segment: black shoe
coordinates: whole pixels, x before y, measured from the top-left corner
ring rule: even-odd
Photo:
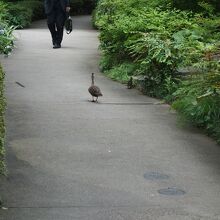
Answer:
[[[53,49],[56,49],[61,48],[61,45],[56,43],[55,43],[53,47]]]

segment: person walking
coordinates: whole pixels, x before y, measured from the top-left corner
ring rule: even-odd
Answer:
[[[70,1],[68,0],[44,0],[45,10],[45,12],[47,16],[47,24],[51,34],[52,38],[53,47],[54,49],[61,48],[61,43],[63,38],[63,34],[64,24],[67,17],[67,13],[69,13],[70,9]]]

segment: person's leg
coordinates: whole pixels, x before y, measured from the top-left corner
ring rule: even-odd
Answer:
[[[57,44],[60,45],[61,45],[62,39],[63,39],[63,35],[64,25],[66,17],[65,13],[62,11],[58,11],[57,13],[56,20],[57,36]]]
[[[47,24],[51,34],[52,38],[53,45],[55,45],[57,42],[57,38],[56,23],[56,13],[55,11],[51,13],[47,16]]]

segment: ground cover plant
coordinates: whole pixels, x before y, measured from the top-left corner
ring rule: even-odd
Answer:
[[[4,74],[2,69],[0,65],[0,175],[5,174],[5,172],[6,172],[4,159],[5,157],[4,142],[5,134],[4,117],[5,104],[4,93]]]
[[[93,18],[93,23],[100,31],[100,47],[102,55],[100,66],[103,71],[112,78],[124,82],[132,75],[140,76],[144,77],[144,90],[148,95],[164,99],[170,103],[188,119],[196,125],[207,129],[208,133],[220,140],[220,125],[219,121],[220,115],[218,110],[220,106],[219,99],[219,91],[220,29],[220,18],[218,15],[219,5],[217,1],[192,1],[188,4],[178,1],[164,0],[166,1],[154,0],[129,0],[125,2],[122,0],[100,0],[97,5]],[[189,67],[195,71],[188,76],[183,75],[180,70]]]
[[[0,12],[1,10],[0,17],[0,55],[7,55],[12,51],[14,44],[13,42],[14,38],[12,34],[14,27],[8,25],[6,20],[5,19],[7,12],[7,4],[1,1],[0,2]],[[4,92],[4,73],[1,66],[1,62],[0,64],[0,175],[2,175],[6,173],[4,158],[5,157],[4,142],[5,133],[4,118],[5,105]]]

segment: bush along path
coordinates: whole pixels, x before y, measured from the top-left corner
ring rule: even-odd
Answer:
[[[4,73],[0,63],[0,183],[1,181],[1,177],[5,175],[6,175],[5,154],[5,125],[4,120],[5,106],[4,89]],[[0,209],[2,208],[3,202],[1,196],[1,190],[0,192]]]
[[[172,107],[180,112],[184,117],[197,126],[205,129],[208,134],[216,138],[219,143],[220,139],[220,55],[219,53],[220,45],[219,41],[220,37],[219,27],[220,21],[220,17],[218,16],[219,6],[216,1],[193,1],[188,4],[170,0],[162,1],[160,0],[154,1],[139,0],[138,3],[134,0],[129,0],[125,2],[121,0],[100,0],[93,17],[93,23],[100,31],[100,36],[102,55],[100,65],[102,70],[112,78],[126,83],[132,75],[135,79],[141,79],[141,88],[148,95],[165,99],[167,102],[172,103]],[[182,75],[184,69],[192,69],[194,74]]]
[[[7,12],[8,14],[7,8],[7,4],[1,1],[0,2],[0,12],[1,10],[0,17],[0,58],[3,58],[3,55],[6,56],[12,52],[14,45],[14,39],[13,32],[15,28],[14,26],[11,26],[6,18]],[[5,75],[1,65],[1,59],[0,61],[0,180],[1,182],[1,177],[6,175],[5,153],[5,123],[4,119],[5,115],[5,111],[6,101],[4,95],[4,83]],[[3,202],[1,196],[1,190],[0,192],[0,209],[3,208]]]
[[[4,121],[5,101],[4,96],[4,74],[2,69],[0,65],[0,175],[5,174],[6,169],[5,168],[4,157],[5,153],[4,146],[5,130]]]
[[[0,12],[1,10],[0,17],[0,53],[1,59],[3,55],[7,56],[12,50],[14,46],[14,41],[13,43],[14,38],[12,34],[14,27],[9,25],[6,20],[5,14],[6,16],[7,12],[7,4],[4,3],[0,1]],[[0,63],[0,176],[6,174],[5,162],[4,157],[5,159],[5,156],[4,142],[5,134],[4,115],[5,107],[4,88],[4,72],[1,66],[1,61]],[[0,208],[1,206],[1,196],[0,198]]]

